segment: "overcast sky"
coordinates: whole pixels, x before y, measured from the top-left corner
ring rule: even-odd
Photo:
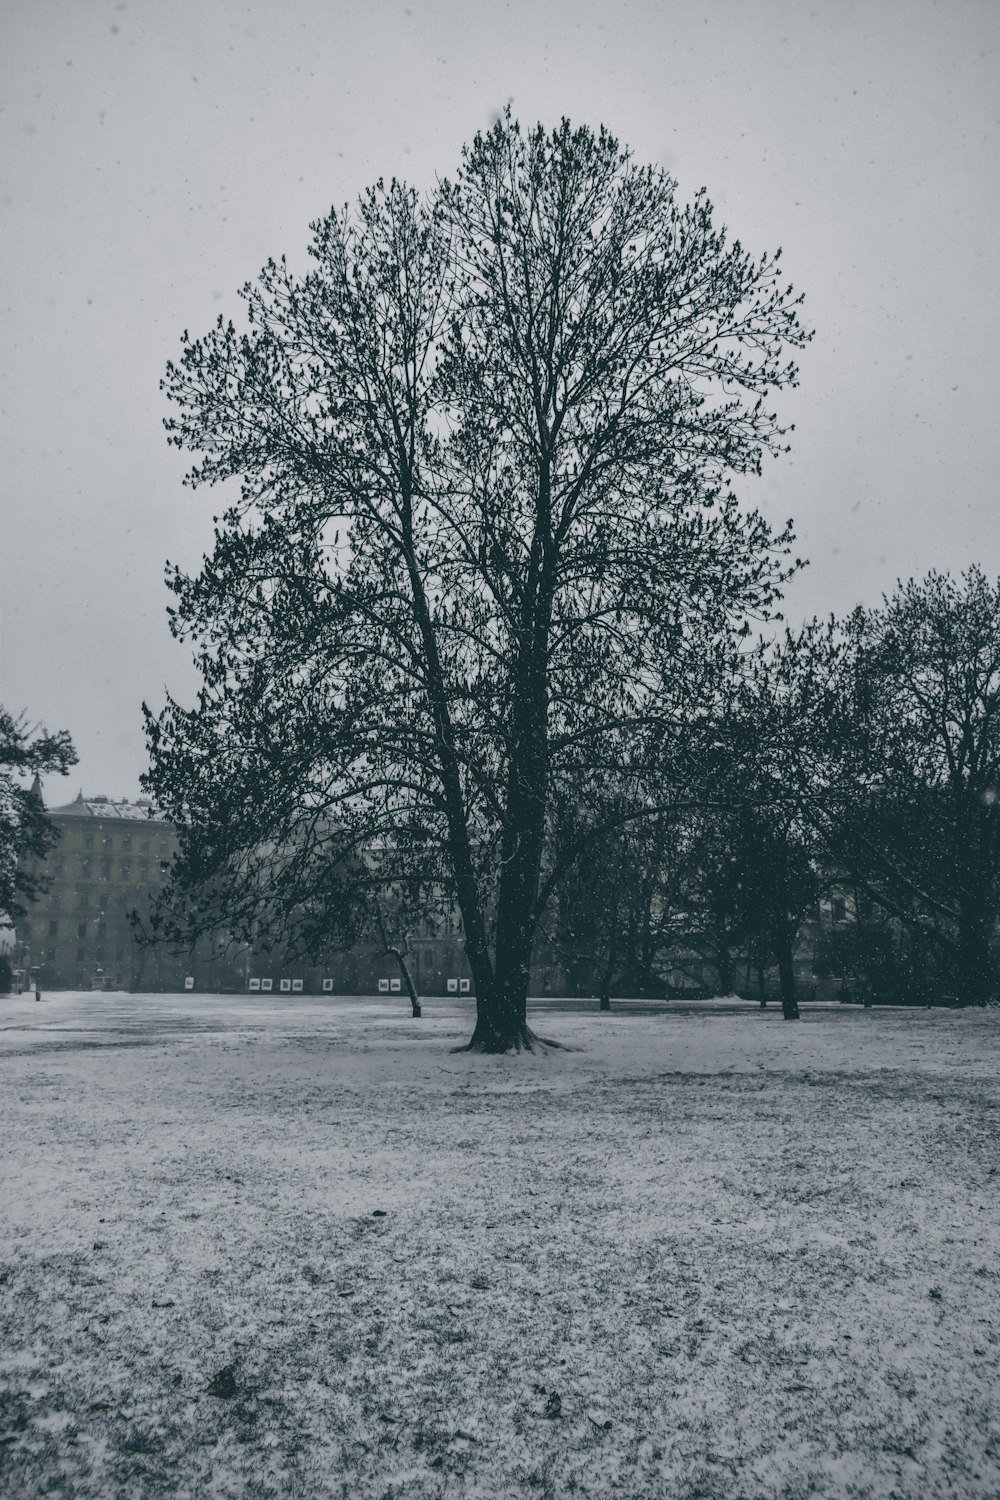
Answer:
[[[212,493],[182,490],[183,457],[165,446],[159,378],[185,327],[201,333],[271,254],[304,268],[309,222],[383,174],[425,185],[455,169],[460,146],[509,102],[521,121],[604,123],[643,160],[668,166],[686,197],[704,184],[730,230],[756,252],[783,245],[788,274],[804,292],[816,339],[802,358],[802,387],[779,406],[797,426],[793,452],[744,493],[776,520],[792,515],[809,568],[788,593],[789,620],[875,601],[901,577],[976,563],[1000,574],[995,508],[1000,455],[1000,4],[995,0],[707,0],[510,0],[0,0],[3,508],[0,535],[0,703],[73,734],[82,761],[69,780],[47,783],[50,804],[84,792],[135,797],[145,757],[139,703],[194,688],[187,654],[168,637],[164,561],[194,566],[211,542]]]

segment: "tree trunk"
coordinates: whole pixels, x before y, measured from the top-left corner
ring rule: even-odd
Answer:
[[[611,986],[617,963],[619,940],[619,893],[616,889],[614,904],[611,911],[607,958],[601,977],[599,996],[599,1010],[607,1012],[611,1010],[610,995]]]
[[[500,1053],[509,1051],[534,1050],[535,1046],[556,1047],[560,1044],[535,1035],[527,1025],[527,1001],[534,930],[531,919],[531,907],[537,887],[537,872],[540,861],[540,839],[537,850],[532,850],[527,867],[521,871],[527,878],[501,891],[501,909],[498,913],[495,968],[492,980],[481,990],[477,987],[477,1019],[472,1038],[466,1046],[453,1049]],[[533,862],[535,877],[530,879]]]
[[[477,1024],[467,1048],[488,1052],[530,1050],[539,1041],[527,1027],[526,1008],[535,925],[533,910],[538,891],[543,842],[547,761],[543,718],[542,727],[530,722],[522,731],[527,744],[515,764],[513,757],[507,797],[508,821],[501,847],[502,872],[498,890],[493,980],[481,992],[477,983]]]
[[[422,1014],[422,1008],[406,962],[401,952],[392,949],[393,955],[396,960],[411,1003],[411,1013],[413,1018],[420,1018]]]
[[[959,943],[956,958],[956,989],[960,1005],[985,1005],[994,995],[996,988],[988,941],[988,924],[977,911],[969,913],[963,911],[959,923]]]
[[[473,1035],[468,1043],[452,1050],[458,1052],[470,1050],[493,1054],[534,1050],[536,1046],[554,1046],[558,1045],[535,1035],[527,1025],[527,975],[522,983],[509,983],[502,989],[497,981],[485,995],[477,994],[477,1018]]]
[[[412,1018],[420,1018],[422,1014],[421,1006],[402,950],[388,941],[381,905],[376,900],[375,911],[377,924],[384,952],[395,958],[410,999]]]
[[[735,989],[734,976],[734,969],[730,947],[725,937],[720,937],[717,942],[716,953],[716,964],[720,996],[728,996],[733,994]]]
[[[131,957],[130,993],[140,993],[148,956],[148,949],[143,945],[134,948]]]
[[[781,922],[776,933],[780,991],[783,1019],[801,1019],[796,994],[791,935],[786,922]]]
[[[525,568],[518,612],[519,639],[512,686],[515,709],[512,722],[504,799],[505,820],[500,847],[500,877],[497,890],[494,977],[482,995],[477,989],[477,1024],[468,1048],[490,1052],[530,1049],[539,1041],[527,1027],[526,1008],[532,948],[537,922],[535,904],[538,896],[548,794],[549,748],[548,738],[550,633],[555,582],[551,508],[551,459],[546,454],[540,458],[533,534]]]

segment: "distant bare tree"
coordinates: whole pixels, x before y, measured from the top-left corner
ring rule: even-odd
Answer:
[[[563,965],[572,990],[597,991],[601,1010],[610,1010],[612,988],[624,986],[627,993],[643,994],[663,988],[656,961],[661,940],[661,909],[665,877],[677,839],[677,817],[662,812],[656,816],[636,817],[634,803],[619,801],[619,810],[634,814],[615,827],[612,800],[606,797],[603,804],[561,808],[554,820],[556,849],[571,850],[566,873],[558,884],[555,908],[545,919],[546,938]],[[583,847],[588,828],[596,826],[601,833],[590,852]]]

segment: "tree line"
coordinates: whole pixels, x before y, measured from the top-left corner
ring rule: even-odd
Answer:
[[[282,257],[243,288],[244,318],[189,337],[165,374],[169,441],[197,456],[188,483],[228,486],[212,552],[195,575],[170,570],[173,633],[192,644],[203,682],[196,703],[146,711],[151,764],[146,785],[181,837],[168,928],[191,935],[220,919],[243,941],[280,942],[308,954],[381,918],[385,890],[416,909],[435,890],[458,909],[478,1001],[472,1047],[493,1052],[534,1044],[526,1012],[531,956],[554,912],[596,912],[610,984],[636,900],[711,928],[721,971],[744,939],[781,972],[786,1014],[795,1015],[791,955],[797,924],[823,870],[847,874],[941,958],[964,996],[989,991],[992,813],[988,663],[957,603],[974,595],[984,616],[995,598],[979,575],[908,586],[884,608],[767,643],[795,559],[792,534],[741,504],[735,486],[788,446],[771,397],[799,379],[794,356],[811,338],[778,250],[754,256],[720,224],[704,190],[685,204],[665,170],[641,165],[603,128],[522,129],[509,114],[463,151],[457,172],[424,195],[393,180],[312,225],[311,269],[296,275]]]
[[[754,976],[761,994],[765,970],[776,969],[785,1016],[799,1014],[792,952],[804,920],[816,914],[819,900],[842,902],[847,919],[824,930],[815,960],[847,986],[918,1003],[951,994],[959,1003],[986,1003],[999,992],[995,932],[1000,905],[997,805],[1000,793],[1000,588],[974,566],[958,581],[938,572],[900,586],[879,606],[785,635],[746,657],[716,721],[686,808],[624,829],[592,867],[581,869],[564,888],[557,944],[568,957],[584,953],[602,976],[605,999],[613,982],[642,991],[661,984],[664,968],[695,957],[714,967],[722,994],[742,987]]]

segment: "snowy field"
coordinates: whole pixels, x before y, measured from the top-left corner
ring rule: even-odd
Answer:
[[[450,1053],[472,1030],[468,1006],[429,1000],[422,1021],[409,1019],[404,1000],[234,999],[86,994],[0,1000],[0,1495],[18,1497],[424,1497],[756,1500],[760,1497],[1000,1496],[999,1013],[807,1007],[801,1024],[741,1005],[611,1013],[546,1005],[535,1027],[577,1049],[501,1059]]]

